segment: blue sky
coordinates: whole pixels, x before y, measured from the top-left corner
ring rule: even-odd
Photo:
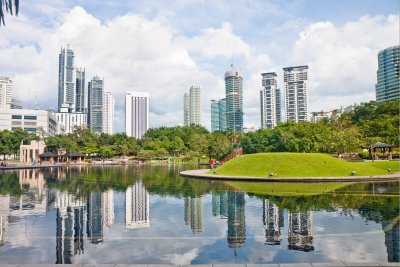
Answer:
[[[223,73],[230,68],[234,50],[234,66],[244,74],[244,122],[246,126],[259,128],[260,123],[259,104],[260,72],[276,71],[278,75],[278,86],[283,86],[282,67],[306,64],[310,65],[310,111],[327,110],[356,103],[374,100],[378,51],[399,43],[399,2],[394,0],[367,0],[269,1],[209,1],[203,0],[143,1],[72,1],[63,0],[55,1],[22,1],[19,18],[7,16],[6,27],[0,27],[0,75],[10,76],[14,82],[14,96],[28,102],[32,108],[35,94],[42,108],[56,108],[58,55],[61,46],[71,45],[75,51],[77,67],[86,67],[88,79],[96,74],[105,79],[105,89],[111,92],[116,99],[116,112],[115,127],[117,131],[124,131],[123,97],[126,90],[150,91],[150,127],[179,125],[183,122],[182,100],[183,94],[193,84],[199,84],[202,89],[202,121],[205,127],[210,128],[210,99],[224,97]]]

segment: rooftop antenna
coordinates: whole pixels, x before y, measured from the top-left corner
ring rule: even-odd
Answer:
[[[38,103],[37,104],[36,90],[35,93],[35,105],[34,103],[35,110],[40,110],[40,107]]]
[[[232,53],[231,66],[232,70],[233,68],[233,64],[234,66],[233,62],[234,64],[234,51],[235,47],[233,45]]]

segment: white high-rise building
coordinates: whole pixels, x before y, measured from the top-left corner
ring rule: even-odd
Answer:
[[[12,81],[7,77],[0,77],[0,109],[9,109],[11,108],[12,98]]]
[[[184,125],[186,126],[190,126],[191,124],[200,125],[201,125],[201,101],[200,86],[194,86],[194,85],[190,87],[189,92],[184,94]]]
[[[286,120],[291,120],[296,122],[303,121],[309,121],[308,110],[308,90],[307,86],[308,76],[308,65],[299,66],[283,68],[284,72],[285,101],[286,107]]]
[[[280,122],[281,118],[280,92],[280,90],[277,86],[277,82],[276,78],[277,76],[275,72],[268,73],[262,73],[262,88],[260,91],[260,96],[261,118],[261,128],[272,128],[276,126]]]
[[[67,48],[61,48],[61,51],[59,55],[59,64],[58,87],[58,112],[75,112],[76,90],[75,91],[76,85],[76,74],[74,64],[74,52],[68,45]]]
[[[150,227],[149,208],[149,195],[143,184],[141,180],[137,180],[134,185],[127,188],[126,195],[126,228],[139,228]]]
[[[145,134],[149,127],[149,92],[143,92],[127,91],[125,98],[125,130],[128,136],[137,138],[141,138]]]
[[[105,133],[112,135],[114,131],[114,110],[115,102],[114,98],[111,94],[110,92],[104,92],[103,95],[103,126],[102,132]]]

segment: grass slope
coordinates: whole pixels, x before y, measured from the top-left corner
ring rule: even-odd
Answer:
[[[330,155],[315,153],[259,153],[239,156],[229,161],[216,169],[215,170],[217,175],[239,176],[267,177],[271,173],[275,173],[274,177],[326,177],[349,176],[353,170],[356,172],[356,176],[367,176],[388,174],[387,168],[391,168],[393,172],[399,172],[400,166],[399,161],[371,162],[347,162],[330,156]]]

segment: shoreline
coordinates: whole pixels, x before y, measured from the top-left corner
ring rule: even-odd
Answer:
[[[384,175],[372,176],[349,176],[327,177],[282,177],[278,178],[270,177],[263,177],[241,176],[229,176],[210,174],[206,173],[211,169],[200,169],[198,170],[191,170],[181,171],[180,174],[182,177],[199,179],[231,181],[239,181],[262,182],[303,182],[307,183],[324,182],[354,182],[393,181],[400,181],[400,173],[396,173]]]

